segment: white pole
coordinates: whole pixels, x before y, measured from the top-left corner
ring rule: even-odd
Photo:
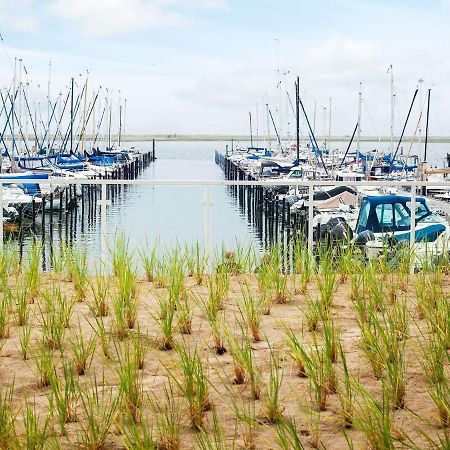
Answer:
[[[411,273],[414,273],[414,261],[415,257],[414,252],[415,236],[416,226],[415,222],[416,218],[416,185],[415,185],[411,187],[411,217],[410,236],[410,240],[411,262]]]
[[[308,188],[308,243],[308,250],[310,255],[312,255],[313,251],[313,197],[314,193],[313,184],[310,184]]]
[[[3,240],[4,236],[3,219],[3,183],[0,182],[0,251],[3,251]]]
[[[101,259],[105,265],[106,264],[107,252],[107,208],[111,203],[111,201],[107,199],[107,184],[101,184],[101,198],[99,202],[101,209]]]

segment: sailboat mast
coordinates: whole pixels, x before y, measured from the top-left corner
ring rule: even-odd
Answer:
[[[127,106],[127,100],[125,97],[124,102],[124,111],[123,128],[123,133],[125,136],[126,130],[126,122]]]
[[[111,131],[112,113],[112,93],[111,95],[111,100],[109,103],[109,115],[108,134],[108,148],[111,149]]]
[[[267,134],[269,146],[269,150],[271,150],[271,142],[270,129],[270,125],[269,108],[268,103],[266,103],[266,109],[267,127]]]
[[[256,103],[256,138],[257,144],[255,145],[259,146],[259,118],[258,107],[258,103]]]
[[[18,155],[20,158],[20,152],[22,149],[21,135],[22,127],[22,59],[19,58],[19,83],[18,87],[19,91],[19,97],[18,114],[17,118],[19,130],[19,135],[18,139],[20,140],[20,145],[16,144],[18,151]]]
[[[16,88],[17,66],[17,59],[15,56],[14,61],[14,68],[13,89],[13,96],[14,94],[12,101],[12,112],[11,114],[12,120],[11,126],[12,142],[11,154],[10,157],[12,161],[14,158],[15,136],[15,123],[14,116],[15,112],[14,110],[16,94]]]
[[[71,102],[70,121],[70,152],[72,155],[73,149],[73,133],[74,113],[74,79],[72,76],[71,81]]]
[[[324,147],[326,150],[327,145],[326,132],[326,106],[323,106],[323,133]]]
[[[317,100],[315,100],[314,103],[313,121],[313,132],[315,135],[316,129],[316,116],[317,104]]]
[[[249,121],[250,133],[251,147],[253,147],[253,140],[252,123],[252,115],[250,110],[249,113]]]
[[[328,144],[330,150],[331,148],[330,142],[331,138],[331,134],[332,108],[332,99],[330,96],[329,103],[329,115],[328,140]]]
[[[86,111],[87,105],[88,85],[88,79],[89,73],[87,70],[85,86],[84,98],[83,115],[82,127],[81,146],[81,153],[84,154],[85,133],[86,123]]]
[[[427,160],[427,152],[428,140],[429,120],[430,100],[431,93],[431,89],[428,89],[427,109],[426,126],[425,142],[424,153],[424,162],[428,161]]]
[[[422,111],[423,103],[422,105],[423,99],[423,84],[424,80],[422,78],[418,80],[419,90],[419,99],[420,111],[418,127],[418,138],[419,150],[421,146],[421,145],[422,135],[421,137],[422,131],[421,125],[422,121]]]
[[[361,81],[359,85],[360,87],[359,91],[358,112],[358,118],[357,139],[357,162],[359,158],[358,155],[360,151],[361,128],[361,123],[362,103],[362,83]]]
[[[392,157],[393,152],[394,130],[394,123],[395,105],[394,84],[393,66],[391,65],[390,64],[391,84],[391,114],[390,135],[390,153]]]
[[[296,164],[299,164],[300,148],[300,123],[299,102],[299,78],[297,75],[297,80],[295,85],[296,91],[296,111],[295,109],[296,115],[296,131],[297,159]]]
[[[47,100],[47,127],[48,131],[47,136],[47,154],[50,150],[49,146],[50,144],[50,122],[51,96],[51,73],[52,63],[50,59],[49,63],[48,72],[48,79]]]
[[[25,112],[25,126],[24,131],[25,145],[28,149],[28,142],[29,144],[28,137],[29,123],[29,119],[26,109]],[[27,81],[26,80],[23,90],[24,99],[25,99],[27,95],[27,90],[29,93],[29,85]],[[25,65],[23,67],[25,76],[27,77],[28,75]]]
[[[92,127],[91,146],[91,151],[93,151],[93,147],[95,135],[96,134],[95,127],[96,129],[95,114],[95,106],[94,104],[92,123]],[[99,105],[98,107],[100,112],[100,109],[101,97],[99,101]],[[100,86],[99,93],[101,92],[101,88]]]
[[[119,124],[118,141],[118,146],[120,149],[121,145],[121,141],[122,123],[122,105],[120,102],[119,107]]]
[[[38,131],[37,112],[37,110],[36,101],[33,101],[34,115],[35,133],[35,144],[34,146],[36,154],[38,153],[38,135],[37,137]]]

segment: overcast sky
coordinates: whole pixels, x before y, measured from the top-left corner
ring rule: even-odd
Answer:
[[[450,134],[450,0],[114,0],[0,0],[0,30],[4,40],[0,53],[0,74],[3,86],[7,86],[12,76],[11,62],[15,56],[22,57],[35,90],[46,91],[48,63],[52,59],[52,95],[66,86],[70,77],[89,71],[89,89],[93,90],[102,85],[127,98],[127,133],[227,134],[248,132],[248,111],[252,110],[256,129],[256,105],[258,105],[258,125],[261,131],[265,127],[264,106],[267,100],[277,122],[284,133],[294,118],[288,116],[287,88],[294,97],[294,76],[299,75],[306,108],[312,121],[315,100],[317,104],[316,131],[328,133],[328,108],[332,97],[331,134],[351,134],[357,118],[359,83],[363,83],[362,133],[368,135],[389,135],[390,109],[390,75],[386,72],[390,64],[394,66],[396,101],[396,131],[399,132],[419,79],[424,79],[422,102],[425,103],[427,88],[432,87],[430,133],[436,135]],[[418,101],[408,131],[414,133],[420,109]]]

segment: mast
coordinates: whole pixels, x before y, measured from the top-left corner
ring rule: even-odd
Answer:
[[[28,149],[28,138],[29,122],[29,118],[26,109],[25,112],[25,129],[24,131],[25,145]],[[29,84],[27,80],[23,89],[23,93],[25,99],[27,96],[27,90],[29,94]],[[28,75],[25,65],[24,64],[23,68],[25,76],[27,77]]]
[[[14,96],[12,102],[12,123],[11,125],[12,142],[11,154],[10,157],[12,161],[14,158],[15,135],[15,127],[14,114],[15,114],[14,110],[16,94],[16,87],[17,65],[17,59],[15,56],[14,61],[14,71],[13,86],[13,90]]]
[[[74,79],[72,76],[71,81],[71,102],[70,121],[70,152],[72,155],[73,149],[73,132],[74,112]]]
[[[38,152],[38,139],[37,135],[38,131],[37,112],[37,110],[36,101],[33,101],[34,115],[35,133],[35,144],[34,146],[36,155]]]
[[[313,121],[313,132],[315,135],[316,127],[316,116],[317,104],[317,100],[315,100],[314,103]]]
[[[296,92],[296,135],[297,155],[297,162],[296,160],[297,165],[299,164],[300,144],[300,124],[299,103],[299,78],[297,75],[297,80],[295,84]]]
[[[119,107],[119,125],[118,142],[118,146],[120,149],[121,145],[121,138],[122,120],[122,105],[120,102]]]
[[[357,135],[357,161],[359,160],[358,153],[359,155],[360,149],[361,128],[361,122],[362,102],[362,83],[361,81],[359,85],[360,86],[359,93],[358,110],[358,114]]]
[[[56,130],[53,137],[52,144],[52,148],[55,141],[59,132],[60,136],[61,141],[59,147],[61,147],[62,143],[62,136],[59,129],[60,127],[61,118],[62,114],[62,91],[60,91],[58,95],[58,117],[60,118],[58,123],[57,124]]]
[[[91,150],[92,152],[94,148],[93,146],[94,138],[96,133],[95,128],[96,128],[95,119],[95,104],[94,106],[92,123],[92,127],[91,146]],[[99,101],[99,105],[98,107],[100,112],[100,109],[101,97]],[[100,94],[101,88],[101,87],[100,87],[99,92]]]
[[[269,111],[270,118],[275,130],[276,135],[279,148],[281,148],[281,140],[280,135],[277,129],[272,113],[269,107],[268,109],[268,113]]]
[[[19,140],[21,140],[21,134],[20,134],[22,127],[22,74],[22,60],[23,59],[19,58],[19,83],[18,87],[19,91],[19,95],[18,116],[16,114],[19,130]],[[18,152],[18,157],[20,157],[20,152],[22,149],[22,145],[16,145]],[[14,117],[13,115],[13,119],[14,121]]]
[[[421,137],[422,130],[421,126],[422,118],[422,110],[423,104],[422,106],[423,98],[423,83],[424,81],[421,77],[418,81],[419,89],[419,100],[420,110],[418,128],[418,134],[419,134],[418,139],[419,149],[421,146],[422,135]]]
[[[324,148],[326,149],[327,142],[326,139],[326,106],[323,106],[323,132]]]
[[[429,125],[429,117],[430,103],[431,89],[428,89],[427,109],[426,126],[425,142],[424,153],[424,162],[426,162],[427,158],[428,135]]]
[[[389,68],[391,76],[391,114],[390,135],[390,155],[392,156],[393,152],[394,130],[394,124],[395,104],[394,83],[393,67],[391,63]]]
[[[124,112],[123,129],[123,133],[125,136],[126,130],[126,121],[127,105],[127,100],[125,97],[124,102]]]
[[[249,112],[249,119],[250,135],[251,143],[251,147],[253,147],[253,140],[252,123],[252,115],[250,110]]]
[[[86,78],[85,87],[84,98],[83,115],[82,126],[81,147],[81,153],[84,154],[85,133],[86,123],[86,111],[87,105],[88,85],[88,81],[89,71],[87,71]]]
[[[111,131],[112,113],[112,92],[111,94],[111,99],[109,103],[109,115],[108,134],[108,148],[111,149]]]
[[[266,109],[267,127],[267,133],[269,145],[269,149],[271,152],[271,142],[270,129],[270,125],[269,108],[268,103],[266,103]]]
[[[258,107],[258,103],[256,103],[256,134],[257,146],[259,146],[259,118]]]
[[[329,115],[328,140],[328,144],[330,150],[331,148],[330,142],[331,138],[331,134],[332,108],[332,99],[330,96],[329,103]]]
[[[47,153],[49,153],[50,149],[49,147],[50,143],[50,117],[51,111],[50,113],[51,103],[51,73],[52,63],[50,59],[49,63],[48,72],[48,79],[47,100],[47,106],[48,104],[47,111],[47,126],[48,130],[47,139]]]

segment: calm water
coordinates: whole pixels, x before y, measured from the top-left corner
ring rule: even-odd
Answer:
[[[147,239],[151,240],[157,237],[163,246],[177,243],[192,243],[203,240],[204,219],[202,202],[204,194],[203,187],[192,186],[159,186],[155,187],[139,186],[131,186],[123,197],[112,205],[108,213],[109,237],[125,229],[132,243],[141,244]],[[214,150],[224,148],[225,143],[211,142],[162,142],[157,145],[157,161],[149,166],[142,175],[142,179],[165,180],[223,180],[223,172],[214,162]],[[226,187],[212,187],[213,206],[211,212],[212,244],[216,247],[223,244],[227,247],[232,246],[237,238],[241,241],[251,241],[256,237],[244,216],[238,212],[233,200],[229,195]],[[145,148],[146,143],[136,144],[137,148]]]
[[[111,246],[117,234],[124,233],[129,239],[132,247],[143,246],[147,241],[151,244],[157,239],[162,247],[189,244],[203,241],[203,187],[169,186],[128,186],[115,193],[112,205],[107,209],[107,237]],[[140,178],[159,180],[223,180],[223,172],[214,162],[214,150],[224,151],[227,142],[158,142],[156,147],[157,161],[146,168]],[[253,242],[258,249],[262,245],[253,226],[249,224],[227,187],[212,187],[213,206],[211,210],[212,236],[212,248],[224,247],[229,249],[235,246],[237,241],[244,243]],[[47,224],[43,229],[39,228],[35,231],[36,235],[43,236],[47,258],[52,250],[51,241],[56,248],[60,242],[64,241],[86,247],[91,262],[100,252],[100,227],[99,206],[92,211],[85,204],[84,214],[80,205],[76,211],[71,214],[64,215],[61,223],[55,220],[51,235],[47,217]],[[429,164],[443,166],[447,151],[450,147],[448,144],[429,144]],[[387,148],[387,143],[369,143],[362,143],[362,149]],[[131,144],[139,149],[150,149],[151,142],[138,142]],[[31,234],[27,233],[21,246],[25,249],[31,240]],[[332,143],[333,148],[346,148],[347,142]],[[423,150],[414,145],[410,153],[422,155]],[[403,152],[408,153],[410,143],[405,143]]]
[[[203,187],[192,186],[126,186],[114,194],[112,205],[107,208],[107,240],[112,246],[117,235],[124,233],[133,248],[145,246],[147,242],[152,245],[157,239],[161,248],[204,242]],[[142,179],[165,180],[223,180],[223,171],[214,163],[214,151],[225,148],[225,143],[217,142],[158,142],[156,149],[157,161],[149,165],[140,175]],[[99,206],[92,211],[85,202],[84,213],[80,202],[76,211],[63,216],[62,222],[58,224],[56,212],[52,233],[48,224],[50,215],[46,215],[47,225],[43,228],[36,228],[35,234],[44,238],[46,258],[48,262],[51,251],[58,248],[60,242],[73,243],[87,249],[89,259],[93,261],[100,253],[100,245],[101,239]],[[254,243],[257,248],[260,246],[254,230],[237,206],[227,187],[212,187],[211,230],[211,244],[213,249],[219,249],[223,246],[228,249],[235,247],[236,243]],[[150,142],[137,142],[132,144],[135,148],[144,150],[152,147]],[[32,238],[31,233],[26,233],[21,248],[26,249]]]

